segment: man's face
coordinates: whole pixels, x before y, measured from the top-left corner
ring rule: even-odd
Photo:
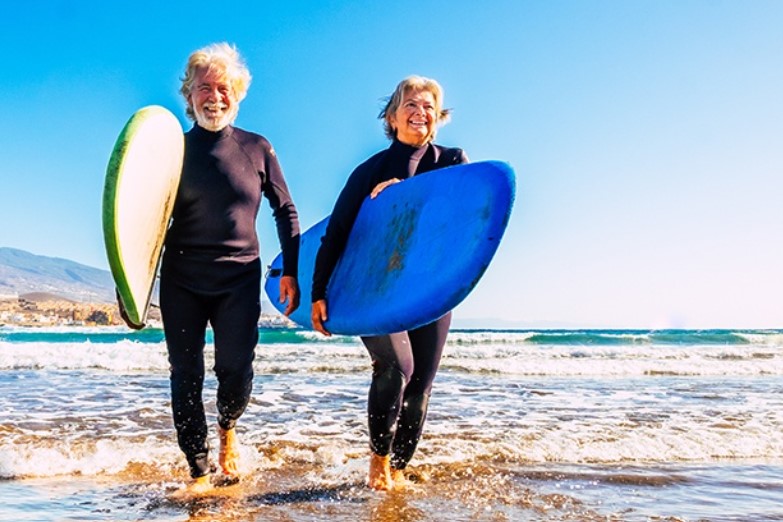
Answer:
[[[188,100],[195,115],[197,124],[207,130],[214,132],[220,131],[234,121],[239,103],[236,98],[232,87],[224,75],[212,69],[199,69],[196,73]]]

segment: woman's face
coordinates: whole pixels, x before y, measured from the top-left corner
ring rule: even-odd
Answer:
[[[238,102],[234,94],[233,89],[224,76],[211,69],[200,69],[196,72],[188,100],[196,117],[197,124],[206,130],[217,132],[233,122],[238,108]]]
[[[408,90],[404,95],[399,107],[391,116],[389,123],[396,132],[397,139],[403,143],[416,146],[420,146],[428,142],[432,136],[437,119],[434,96],[430,91],[422,91]]]

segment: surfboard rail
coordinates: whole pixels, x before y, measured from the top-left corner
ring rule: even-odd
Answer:
[[[123,317],[129,327],[137,329],[145,326],[166,232],[168,227],[181,175],[184,152],[184,136],[182,128],[176,117],[164,107],[152,105],[143,108],[132,115],[118,136],[107,166],[103,197],[102,216],[105,248]]]

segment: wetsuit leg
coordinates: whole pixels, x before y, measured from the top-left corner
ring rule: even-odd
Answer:
[[[429,399],[433,382],[439,366],[451,321],[451,311],[434,322],[408,332],[414,361],[414,371],[405,389],[392,447],[391,467],[395,469],[404,469],[414,454],[424,427]]]
[[[202,393],[205,372],[203,354],[208,313],[207,304],[203,298],[178,285],[166,277],[162,277],[160,289],[160,304],[169,358],[173,417],[179,446],[185,455],[190,468],[191,476],[195,478],[209,474],[207,434],[208,430],[203,406]]]
[[[368,421],[371,449],[376,455],[384,456],[390,453],[396,425],[402,405],[403,391],[413,372],[413,357],[407,331],[383,336],[361,337],[362,341],[365,345],[372,359],[373,371],[368,400]]]
[[[258,342],[258,320],[260,313],[260,262],[256,262],[257,267],[244,277],[242,284],[232,288],[219,302],[214,311],[211,321],[214,333],[215,351],[215,371],[218,382],[217,398],[218,424],[225,430],[232,429],[247,407],[252,390],[253,372],[252,364],[255,356],[255,348]]]

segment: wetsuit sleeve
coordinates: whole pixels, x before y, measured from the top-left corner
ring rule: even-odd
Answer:
[[[283,276],[298,277],[298,266],[300,231],[297,211],[288,189],[281,167],[273,150],[269,146],[264,159],[264,168],[263,193],[269,202],[276,224],[277,232],[283,258]]]
[[[365,163],[356,168],[347,181],[336,202],[316,257],[313,278],[311,295],[312,303],[325,298],[327,286],[336,265],[344,249],[354,222],[364,200],[371,191],[372,173]]]

